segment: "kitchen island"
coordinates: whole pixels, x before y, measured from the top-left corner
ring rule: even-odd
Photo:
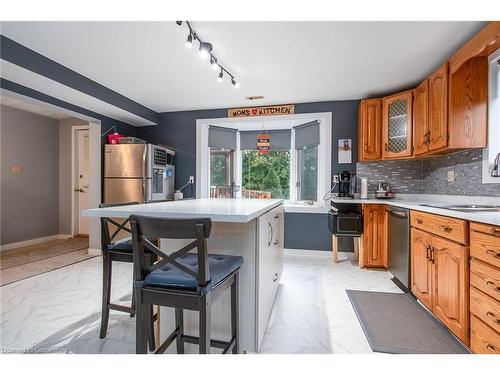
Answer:
[[[107,208],[83,210],[82,215],[90,217],[128,218],[132,214],[169,218],[192,218],[209,217],[213,222],[211,234],[207,242],[209,254],[243,255],[244,263],[241,268],[239,289],[240,299],[239,319],[240,339],[240,349],[244,352],[255,352],[259,351],[275,298],[283,268],[284,216],[283,201],[276,199],[197,199],[181,201],[164,202]],[[230,294],[228,289],[223,296],[212,305],[212,339],[228,340],[230,336]],[[174,328],[174,309],[162,307],[160,311],[160,334],[163,341]],[[198,336],[198,312],[185,311],[184,321],[186,334]],[[189,241],[162,239],[160,246],[166,253],[176,251]],[[186,353],[197,353],[197,346],[186,344]],[[175,345],[172,345],[167,352],[175,352]]]

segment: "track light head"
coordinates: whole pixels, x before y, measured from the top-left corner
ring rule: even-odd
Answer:
[[[219,83],[223,81],[223,70],[221,69],[219,74],[217,78],[217,80]]]
[[[214,71],[218,70],[219,66],[217,62],[217,59],[212,56],[210,56],[210,62],[211,66]]]
[[[204,59],[207,59],[210,55],[211,50],[212,52],[213,47],[211,43],[205,42],[200,42],[199,53],[200,51],[200,57]]]
[[[190,33],[187,38],[185,45],[186,48],[192,48],[193,44],[193,37],[191,33]]]
[[[239,86],[239,82],[236,81],[234,77],[231,77],[231,83],[233,84],[234,88],[239,88],[240,84]]]

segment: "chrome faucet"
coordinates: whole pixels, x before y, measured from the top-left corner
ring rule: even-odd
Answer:
[[[491,176],[494,177],[500,177],[500,153],[498,153],[493,164],[493,168],[491,172]]]

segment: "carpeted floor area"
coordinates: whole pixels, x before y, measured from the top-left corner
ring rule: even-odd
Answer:
[[[53,270],[94,257],[88,254],[88,238],[73,237],[68,239],[48,241],[40,244],[32,245],[6,251],[0,254],[0,285],[5,285]]]

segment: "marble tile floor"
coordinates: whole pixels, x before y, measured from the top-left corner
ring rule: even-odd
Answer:
[[[0,288],[1,319],[0,326],[0,349],[2,353],[16,352],[113,353],[135,353],[135,332],[134,319],[121,312],[111,312],[107,338],[99,339],[101,285],[102,270],[101,258],[97,257],[5,286]],[[399,291],[385,271],[362,270],[355,266],[351,254],[339,253],[340,263],[332,264],[330,256],[306,254],[300,256],[295,253],[285,253],[285,266],[278,293],[261,349],[261,353],[371,353],[370,348],[344,290],[353,289],[394,292]],[[112,296],[123,303],[130,301],[132,264],[117,263],[114,272]]]

